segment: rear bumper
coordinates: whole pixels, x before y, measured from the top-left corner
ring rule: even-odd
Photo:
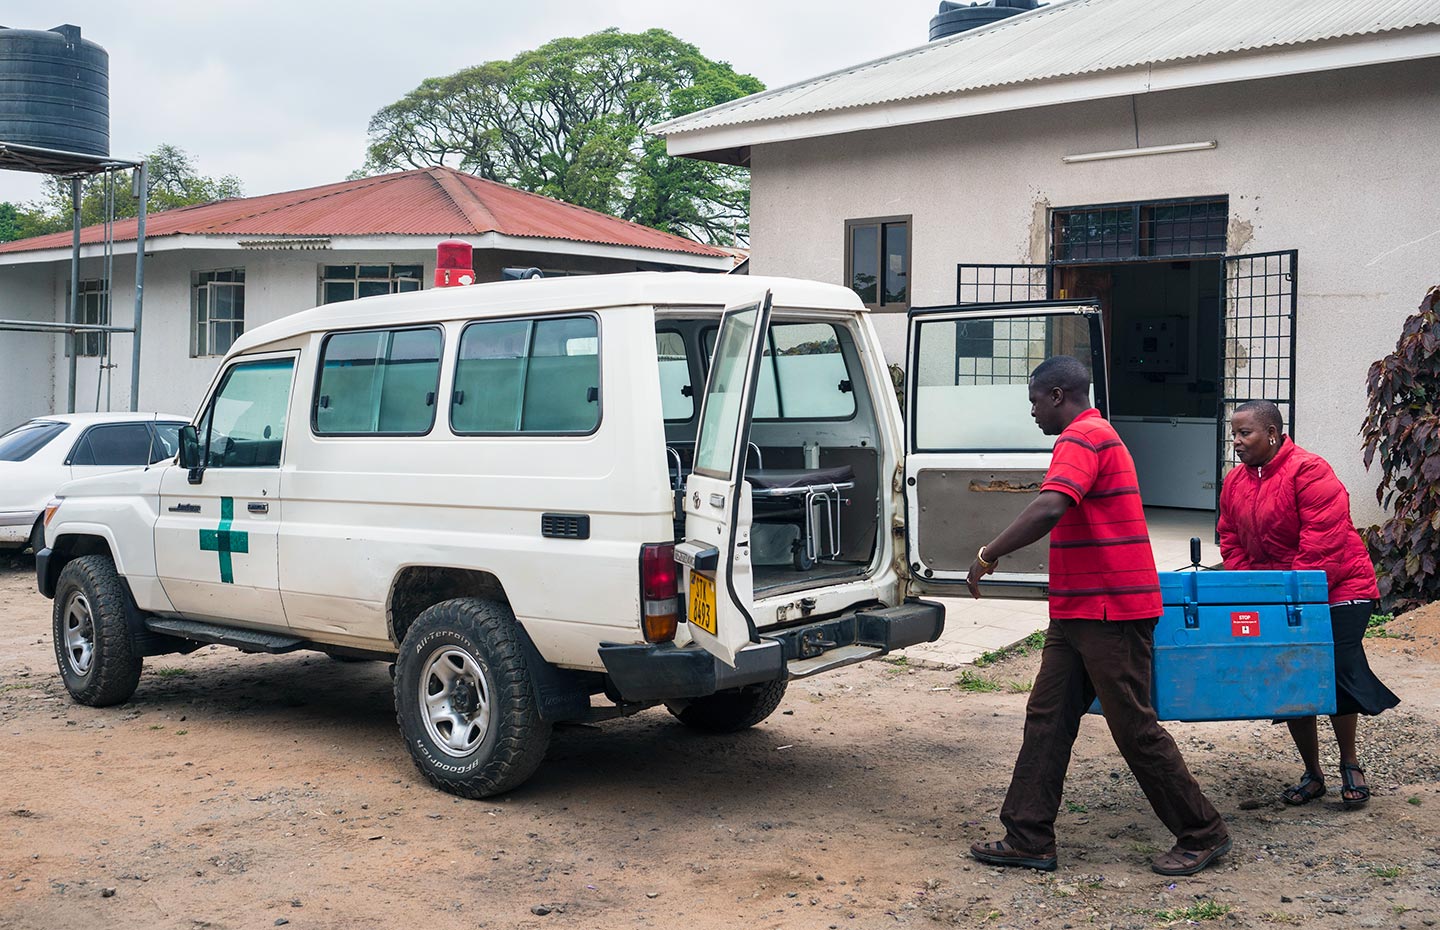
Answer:
[[[28,543],[32,529],[40,516],[40,512],[26,511],[2,511],[0,515],[0,546],[17,545],[23,546]]]
[[[729,667],[699,646],[677,647],[672,644],[602,644],[598,651],[616,692],[626,701],[643,702],[708,696],[717,692],[789,677],[788,662],[822,657],[829,651],[859,645],[876,648],[875,656],[939,638],[944,629],[944,606],[929,601],[911,601],[896,607],[865,609],[763,635],[760,642],[738,653],[736,668]]]

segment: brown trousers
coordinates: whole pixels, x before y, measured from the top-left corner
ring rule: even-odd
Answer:
[[[1176,837],[1178,845],[1191,851],[1220,845],[1229,836],[1226,827],[1188,769],[1172,737],[1159,723],[1152,702],[1152,664],[1154,620],[1122,621],[1080,620],[1052,620],[1046,634],[1041,666],[1027,705],[1023,741],[1001,813],[1008,846],[1042,856],[1055,855],[1055,823],[1072,748],[1082,718],[1097,694],[1113,738],[1158,817]]]

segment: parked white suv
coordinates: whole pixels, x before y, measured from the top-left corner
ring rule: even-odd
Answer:
[[[36,560],[41,591],[52,598],[58,667],[73,698],[93,706],[123,703],[136,688],[143,657],[221,642],[253,653],[316,649],[338,656],[392,660],[400,729],[417,766],[437,787],[466,796],[486,796],[519,785],[541,762],[553,723],[620,716],[661,704],[691,727],[728,732],[760,722],[779,704],[788,682],[938,637],[944,609],[910,596],[923,587],[961,584],[977,545],[1029,499],[1026,493],[989,493],[1032,484],[1048,462],[1049,444],[1029,423],[1025,375],[1048,352],[1098,344],[1094,308],[944,309],[911,316],[913,395],[907,436],[871,320],[850,289],[796,280],[670,273],[509,282],[372,298],[296,313],[243,335],[223,363],[174,464],[69,483],[48,513],[47,548]],[[1013,374],[988,357],[984,379],[957,375],[957,357],[989,347],[1013,353]],[[1044,573],[1034,554],[1011,557],[999,584],[1033,588]],[[998,455],[967,444],[967,425],[1001,426]]]

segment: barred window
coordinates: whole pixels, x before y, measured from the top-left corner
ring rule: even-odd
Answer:
[[[1058,209],[1052,212],[1052,255],[1054,262],[1100,262],[1219,255],[1225,252],[1228,215],[1228,198],[1220,197]]]
[[[229,269],[195,273],[192,294],[192,332],[191,353],[192,357],[225,355],[244,330],[245,316],[245,269]]]
[[[401,264],[322,265],[321,303],[326,304],[373,296],[421,290],[423,265]]]

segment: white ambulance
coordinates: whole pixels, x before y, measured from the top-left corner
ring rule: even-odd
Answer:
[[[54,644],[60,673],[73,699],[94,706],[121,704],[136,690],[144,657],[222,644],[264,654],[316,649],[340,658],[391,660],[400,730],[419,770],[440,789],[476,798],[522,783],[542,761],[553,723],[618,717],[662,704],[688,726],[724,733],[757,724],[778,706],[789,682],[939,637],[944,608],[914,595],[962,583],[977,547],[1032,497],[1051,445],[1030,420],[1027,372],[1050,353],[1075,354],[1100,366],[1097,311],[1081,304],[938,309],[911,313],[908,414],[903,420],[871,319],[851,289],[797,280],[681,273],[643,273],[449,287],[329,305],[288,316],[242,335],[224,361],[174,462],[67,483],[45,511],[47,545],[36,560],[40,591],[54,599]],[[994,582],[1030,591],[1045,581],[1044,546],[1007,558]]]

